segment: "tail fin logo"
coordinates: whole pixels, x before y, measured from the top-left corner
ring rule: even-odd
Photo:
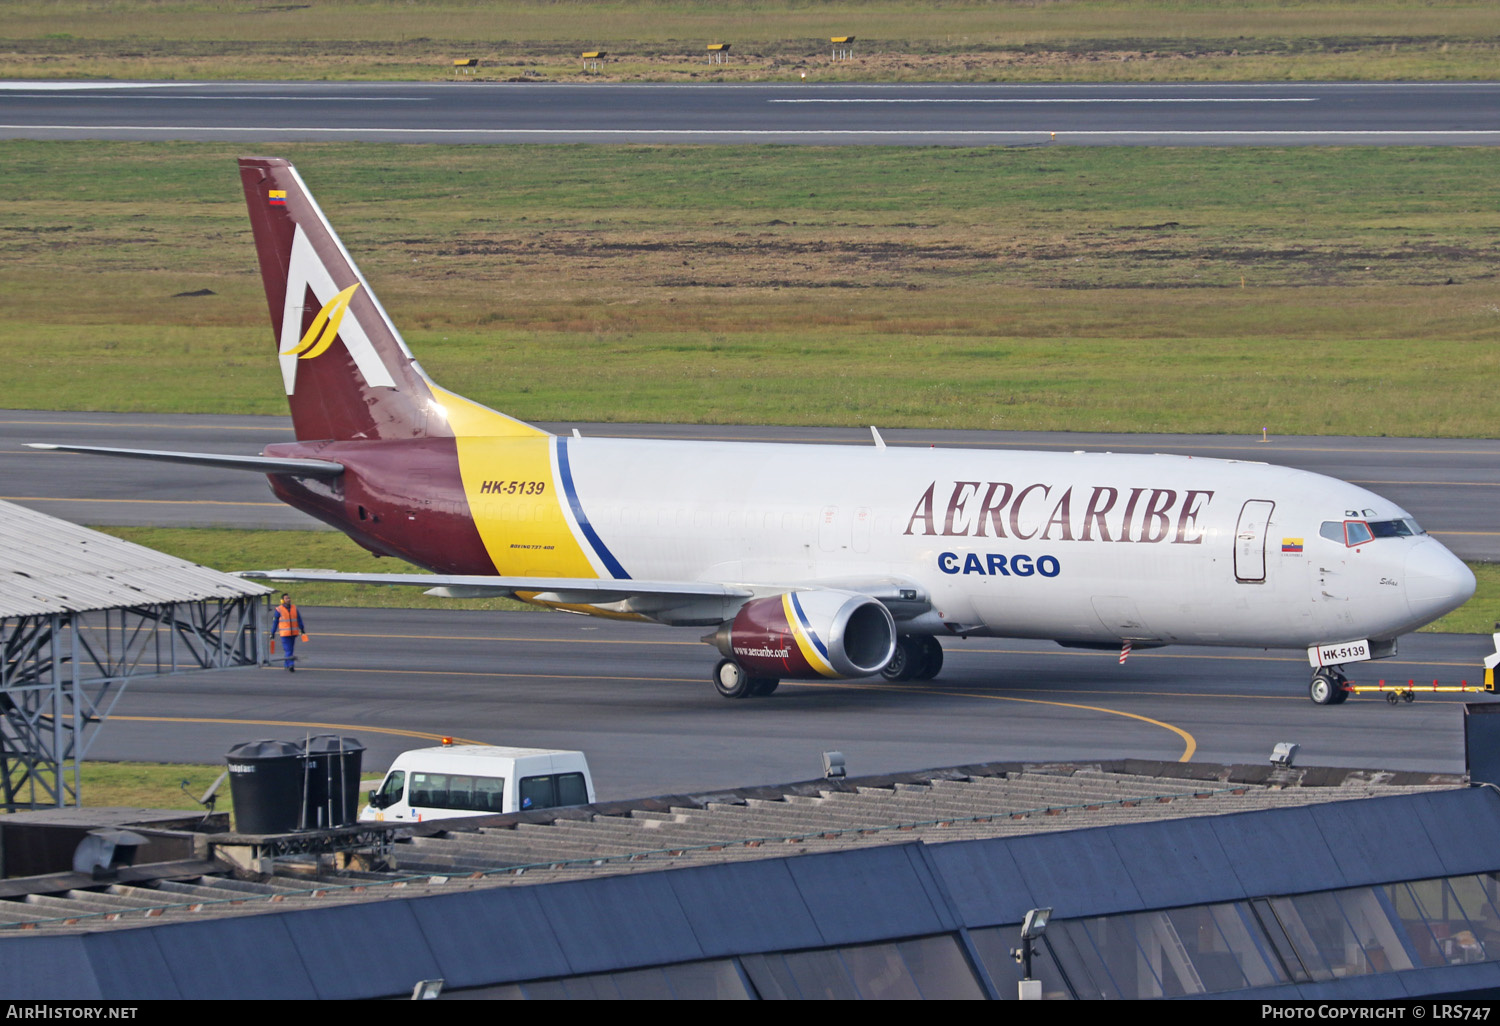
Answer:
[[[360,287],[358,282],[341,291],[323,306],[299,342],[294,346],[280,352],[280,356],[297,356],[302,360],[312,359],[322,354],[331,346],[337,335],[354,293]]]

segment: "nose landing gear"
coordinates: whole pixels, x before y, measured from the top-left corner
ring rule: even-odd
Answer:
[[[1347,700],[1349,693],[1345,688],[1349,680],[1338,668],[1324,667],[1319,669],[1313,674],[1309,688],[1309,694],[1312,701],[1319,705],[1340,705]]]

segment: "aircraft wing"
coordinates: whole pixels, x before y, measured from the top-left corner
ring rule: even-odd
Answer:
[[[214,454],[41,443],[26,443],[30,448],[178,463],[238,470],[245,470],[268,474],[288,474],[317,477],[337,477],[345,471],[343,464],[331,460]]]
[[[906,619],[931,607],[927,593],[913,582],[891,577],[827,580],[780,584],[735,585],[711,582],[489,576],[477,575],[344,573],[333,570],[289,569],[238,572],[238,576],[259,580],[369,584],[424,587],[428,594],[451,598],[510,597],[547,605],[609,607],[612,611],[678,625],[719,623],[732,617],[739,606],[749,599],[801,590],[849,591],[864,594],[888,606],[897,619]]]
[[[752,589],[715,583],[676,581],[670,582],[618,579],[515,577],[473,575],[344,573],[324,570],[283,569],[263,571],[240,571],[238,576],[260,580],[351,583],[423,587],[438,595],[455,598],[526,596],[526,600],[554,604],[578,604],[649,603],[653,600],[690,601],[705,599],[746,599],[756,594]]]

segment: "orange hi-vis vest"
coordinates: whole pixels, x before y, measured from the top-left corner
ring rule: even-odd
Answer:
[[[277,634],[282,637],[296,636],[302,632],[298,629],[299,617],[297,609],[293,603],[289,605],[279,605],[276,609],[279,620]]]

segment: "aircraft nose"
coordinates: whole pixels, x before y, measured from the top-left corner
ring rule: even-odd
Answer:
[[[1476,588],[1476,579],[1468,567],[1440,543],[1429,538],[1419,541],[1408,553],[1405,564],[1405,592],[1413,616],[1429,622],[1460,606],[1472,596]]]

